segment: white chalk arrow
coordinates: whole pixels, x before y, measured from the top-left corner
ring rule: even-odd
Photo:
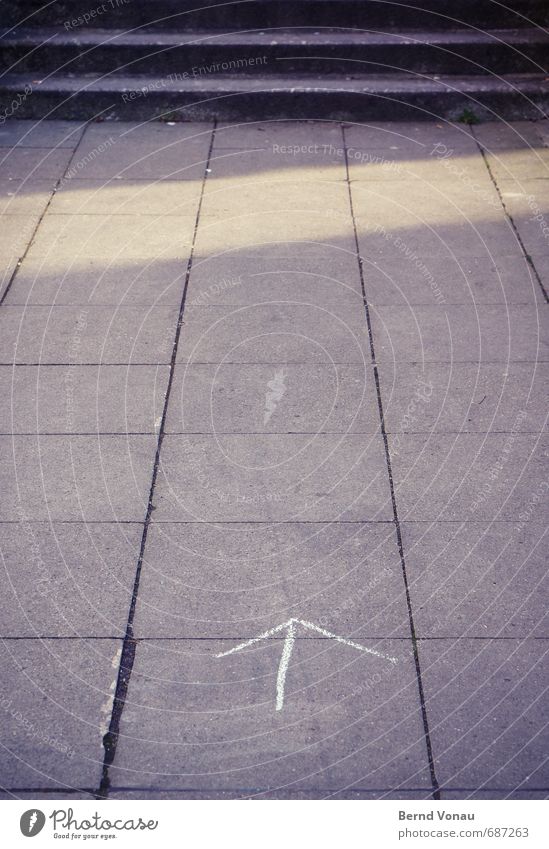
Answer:
[[[286,676],[296,637],[296,631],[298,625],[321,634],[325,637],[332,639],[359,650],[394,663],[398,662],[396,658],[388,656],[350,640],[339,636],[309,622],[295,618],[291,619],[227,651],[217,654],[215,658],[221,658],[242,650],[281,631],[286,631],[282,654],[278,670],[276,688],[276,711],[281,710],[283,706]]]

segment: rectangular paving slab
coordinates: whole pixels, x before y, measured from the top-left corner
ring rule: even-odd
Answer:
[[[215,654],[235,647],[235,641],[146,641],[139,643],[113,769],[113,788],[145,785],[153,789],[198,789],[206,792],[237,788],[242,795],[278,789],[336,791],[349,788],[428,787],[430,783],[413,661],[409,641],[376,641],[371,647],[396,659],[395,663],[331,640],[301,638],[306,629],[300,628],[287,673],[283,708],[275,710],[277,672],[284,638],[263,641],[243,651],[218,659]]]
[[[146,510],[156,447],[156,436],[73,436],[0,436],[1,486],[3,497],[0,509],[0,521],[29,521],[70,520],[83,521],[143,521]]]
[[[329,142],[314,142],[307,144],[294,143],[284,140],[268,143],[269,146],[248,149],[214,146],[210,163],[212,181],[232,179],[236,184],[241,180],[248,180],[255,178],[266,182],[284,180],[303,186],[319,180],[337,181],[344,185],[346,178],[346,173],[343,146],[340,138],[335,145]]]
[[[257,213],[250,207],[245,215],[225,215],[221,212],[204,216],[197,235],[196,250],[198,258],[225,251],[246,251],[260,249],[268,249],[274,243],[282,243],[295,249],[304,244],[311,244],[316,247],[322,244],[351,251],[355,251],[355,243],[347,213],[341,213],[337,207],[317,208],[313,211],[296,209],[292,207],[283,213],[277,210],[261,213]]]
[[[241,252],[224,253],[220,256],[195,257],[191,271],[186,311],[195,306],[243,304],[278,301],[296,301],[326,306],[333,303],[349,304],[357,309],[363,298],[356,254],[352,249],[332,248],[328,245],[310,245],[306,251],[301,245],[282,245],[276,246],[263,246]]]
[[[528,254],[542,253],[549,250],[549,206],[545,180],[520,180],[520,188],[513,185],[507,186],[506,182],[502,185],[501,190],[502,199],[508,214],[510,215]]]
[[[196,220],[193,214],[164,216],[161,227],[154,216],[141,216],[122,214],[105,216],[80,213],[58,215],[47,215],[41,225],[28,256],[33,258],[53,255],[59,260],[63,260],[68,264],[79,258],[100,255],[105,263],[134,261],[138,259],[150,261],[152,257],[159,262],[188,258]]]
[[[513,426],[508,434],[408,434],[397,441],[392,434],[389,439],[396,496],[401,519],[459,521],[484,520],[514,520],[528,502],[532,493],[546,478],[547,436],[519,433]]]
[[[452,123],[445,120],[436,122],[390,121],[378,121],[359,124],[345,125],[345,136],[348,146],[361,147],[377,150],[384,149],[391,151],[420,154],[427,157],[436,145],[445,144],[448,148],[465,153],[472,154],[478,149],[468,126],[460,123]]]
[[[159,259],[155,257],[114,259],[98,256],[83,256],[61,257],[51,254],[47,256],[27,256],[20,267],[4,302],[11,305],[57,305],[74,306],[78,305],[109,306],[161,306],[167,304],[180,304],[185,281],[187,261],[183,259]]]
[[[44,364],[81,364],[110,363],[163,364],[170,362],[178,313],[176,305],[150,308],[126,306],[119,307],[85,306],[29,306],[25,307],[4,305],[0,317],[0,359],[3,363]]]
[[[0,148],[0,177],[4,179],[28,180],[45,179],[51,178],[55,181],[63,176],[71,160],[72,154],[72,148],[43,148],[17,147],[15,148]]]
[[[513,428],[521,432],[540,432],[544,429],[547,415],[544,392],[549,376],[548,366],[544,363],[475,363],[447,363],[427,363],[423,366],[418,363],[382,363],[380,367],[380,379],[386,427],[389,432],[396,434],[430,432],[508,432]]]
[[[381,360],[441,362],[527,362],[546,361],[549,357],[549,338],[546,323],[540,323],[539,307],[531,306],[460,306],[442,305],[438,306],[378,307],[372,317],[376,355]]]
[[[75,148],[85,128],[85,123],[74,121],[64,121],[52,119],[41,121],[13,119],[2,124],[0,128],[0,146],[4,147],[59,148]]]
[[[29,216],[40,216],[44,210],[52,194],[54,184],[52,180],[43,179],[29,180],[4,179],[0,179],[0,212],[1,216],[12,215],[21,216],[21,224],[26,223],[25,219]]]
[[[347,433],[351,432],[376,433],[379,428],[379,414],[373,370],[368,366],[346,366],[331,364],[300,365],[288,364],[283,366],[224,363],[207,365],[179,363],[176,368],[170,396],[166,431],[180,433]]]
[[[0,393],[11,402],[0,411],[0,433],[155,433],[159,429],[168,377],[169,366],[54,366],[0,366]]]
[[[492,173],[497,184],[501,187],[505,184],[509,186],[513,184],[520,186],[523,180],[534,179],[546,179],[549,175],[549,150],[540,146],[536,148],[513,150],[501,150],[488,154],[487,159]]]
[[[481,787],[485,790],[537,789],[547,784],[547,761],[545,755],[548,743],[545,705],[542,694],[547,684],[547,640],[478,640],[422,640],[420,649],[427,713],[430,723],[435,767],[441,787],[445,790]]]
[[[51,214],[124,215],[139,216],[143,215],[159,217],[174,216],[191,217],[196,215],[201,189],[200,181],[163,181],[100,179],[64,179],[61,184],[50,207]]]
[[[90,125],[78,150],[78,154],[72,164],[75,179],[136,179],[203,180],[211,136],[211,124],[178,124],[171,126],[162,122],[139,124],[116,122]]]
[[[368,197],[363,204],[364,214],[359,207],[355,212],[361,254],[370,260],[383,261],[399,256],[430,258],[440,256],[450,264],[458,257],[480,256],[497,257],[501,252],[518,257],[523,256],[522,247],[508,219],[498,212],[495,219],[485,220],[485,205],[479,205],[484,215],[481,219],[469,218],[452,207],[452,214],[441,218],[440,213],[436,208],[432,211],[432,219],[411,208],[400,209],[396,201],[392,202],[383,198],[374,203]],[[401,194],[408,194],[405,186]],[[381,193],[384,185],[379,183]],[[468,211],[465,198],[464,209]],[[335,227],[334,236],[339,232]]]
[[[528,638],[535,637],[549,638],[549,620],[545,599],[549,588],[545,555],[545,526],[538,521],[521,524],[503,522],[483,523],[402,522],[402,533],[416,632],[419,637],[476,637],[484,639],[490,637]]]
[[[383,443],[378,436],[366,435],[270,435],[185,436],[167,435],[164,440],[155,499],[155,519],[166,521],[332,521],[341,520],[376,521],[393,519]]]
[[[227,636],[245,639],[293,617],[301,618],[353,639],[363,637],[410,636],[404,585],[395,531],[392,523],[227,524],[208,525],[203,523],[154,523],[148,535],[134,630],[137,637],[196,637]]]
[[[292,151],[295,146],[310,145],[311,141],[321,146],[334,147],[338,149],[342,147],[342,134],[340,125],[326,122],[291,121],[283,120],[252,122],[248,124],[233,124],[222,122],[216,127],[214,150],[221,148],[254,149],[271,149],[275,146],[292,146]]]
[[[184,323],[177,355],[178,362],[213,363],[263,363],[272,364],[299,363],[303,364],[322,363],[370,363],[371,358],[365,313],[362,304],[303,304],[297,299],[293,302],[248,304],[240,307],[197,306],[183,318]]]
[[[538,281],[531,266],[524,256],[498,253],[496,257],[473,255],[455,257],[439,256],[426,256],[419,252],[413,252],[407,256],[399,249],[381,258],[364,258],[363,267],[366,295],[369,302],[375,305],[393,305],[404,308],[407,304],[418,305],[457,304],[476,305],[534,304],[542,301],[542,295]]]
[[[0,296],[4,295],[18,267],[21,259],[27,250],[39,220],[38,216],[27,216],[23,218],[18,215],[4,215],[0,232]]]
[[[121,645],[117,640],[23,640],[3,640],[0,646],[4,683],[0,714],[3,746],[2,785],[13,792],[20,788],[47,788],[63,790],[98,787],[101,777],[104,752],[102,742],[111,709]]]
[[[40,523],[31,521],[1,524],[0,551],[4,585],[4,603],[0,637],[124,637],[143,528],[140,524],[80,523]]]

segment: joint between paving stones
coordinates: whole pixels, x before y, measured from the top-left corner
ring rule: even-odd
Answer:
[[[545,302],[549,304],[549,295],[545,288],[532,258],[528,252],[513,218],[506,205],[486,155],[485,150],[476,137],[473,126],[470,127],[471,134],[478,148],[491,180],[499,199],[505,215],[511,226],[526,261],[531,269],[543,295]]]
[[[385,421],[378,366],[376,361],[375,348],[370,311],[367,296],[352,194],[347,144],[344,125],[341,125],[346,171],[346,180],[359,275],[368,334],[371,359],[372,362],[380,424],[380,430],[383,441],[394,523],[405,592],[418,690],[427,755],[432,786],[432,798],[440,801],[440,788],[436,774],[432,744],[430,734],[419,656],[418,643],[414,621],[402,537],[395,493],[388,439]]]
[[[101,782],[96,795],[99,800],[108,798],[110,787],[110,778],[109,771],[115,759],[121,720],[133,668],[137,643],[133,633],[133,625],[147,540],[154,504],[154,494],[160,461],[160,457],[165,431],[165,427],[182,326],[190,275],[192,267],[206,180],[209,170],[217,123],[214,120],[196,215],[194,228],[172,348],[170,368],[156,450],[147,506],[126,629],[123,645],[109,728],[102,740],[105,752]]]
[[[3,305],[7,297],[16,278],[20,268],[24,261],[43,220],[59,187],[65,178],[70,168],[79,147],[83,139],[90,122],[88,121],[85,126],[78,141],[73,150],[68,163],[64,171],[62,176],[58,178],[42,211],[28,241],[24,251],[18,260],[5,289],[0,298],[0,307]]]

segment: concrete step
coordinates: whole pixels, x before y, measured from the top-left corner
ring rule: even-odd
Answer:
[[[521,118],[543,118],[549,106],[549,83],[538,75],[518,75],[495,77],[481,75],[432,77],[408,74],[337,76],[285,76],[274,80],[272,76],[211,74],[188,78],[108,75],[100,78],[95,75],[54,75],[38,81],[31,75],[6,74],[0,80],[0,111],[8,110],[17,100],[16,117],[50,117],[70,119],[122,119],[143,120],[157,118],[167,120],[255,120],[280,118],[350,120],[412,120],[442,118],[456,120],[474,117],[511,120]]]
[[[385,0],[238,0],[222,3],[217,0],[100,0],[57,0],[47,3],[42,0],[2,0],[2,26],[23,25],[59,26],[67,31],[85,30],[86,26],[110,28],[154,27],[160,29],[206,29],[217,28],[246,29],[251,27],[338,26],[366,28],[379,25],[385,28],[452,29],[460,25],[475,27],[516,27],[547,23],[549,5],[543,0],[509,0],[504,4],[491,0]]]
[[[546,73],[549,66],[549,33],[533,28],[484,32],[470,29],[435,31],[402,31],[395,33],[338,29],[278,29],[230,33],[132,32],[88,29],[81,32],[60,32],[50,28],[20,30],[5,37],[0,43],[5,66],[18,71],[36,71],[42,74],[60,69],[64,72],[119,71],[125,74],[152,74],[156,77],[178,72],[193,75],[222,71],[269,74],[335,73],[339,74],[408,72],[456,74],[497,73]]]

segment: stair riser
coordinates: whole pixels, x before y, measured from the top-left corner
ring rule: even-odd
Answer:
[[[497,118],[501,120],[540,119],[540,110],[549,110],[549,94],[533,93],[529,100],[520,94],[509,90],[502,92],[480,93],[473,99],[458,92],[447,91],[407,94],[405,99],[342,91],[270,91],[227,94],[209,97],[207,92],[195,95],[176,95],[153,90],[145,96],[124,100],[121,93],[82,91],[72,96],[67,92],[40,91],[37,87],[29,98],[23,101],[17,111],[17,118],[52,118],[86,120],[98,115],[121,120],[148,120],[157,118],[185,121],[217,119],[231,121],[279,119],[312,119],[357,121],[372,120],[433,120],[433,118],[458,119],[464,109],[472,110],[480,119]],[[0,91],[0,110],[4,110],[13,100],[13,94]]]
[[[458,74],[495,73],[534,73],[547,66],[547,44],[520,45],[520,53],[508,45],[495,43],[489,46],[473,44],[450,48],[440,48],[429,45],[372,45],[367,47],[357,44],[342,46],[327,45],[320,48],[309,45],[295,46],[261,46],[245,48],[204,43],[167,49],[151,44],[143,47],[104,45],[89,49],[75,45],[58,47],[46,45],[29,54],[33,46],[25,45],[10,46],[5,44],[2,49],[3,63],[6,68],[15,68],[19,74],[25,71],[40,73],[41,78],[61,68],[64,73],[93,72],[103,74],[119,70],[127,74],[152,74],[157,81],[171,74],[187,74],[186,80],[210,73],[282,74],[291,73],[340,74],[344,75],[397,72]]]
[[[393,6],[388,0],[259,0],[221,5],[215,0],[90,0],[75,0],[45,4],[44,0],[6,0],[3,4],[2,25],[14,25],[27,18],[25,25],[58,26],[72,32],[87,26],[105,28],[131,28],[144,26],[162,29],[201,29],[220,28],[233,30],[262,27],[333,26],[433,29],[455,28],[456,20],[475,27],[499,27],[528,25],[527,19],[543,24],[548,18],[548,6],[545,0],[515,0],[504,4],[520,13],[505,12],[501,5],[487,0],[410,0],[404,5],[396,0]]]

